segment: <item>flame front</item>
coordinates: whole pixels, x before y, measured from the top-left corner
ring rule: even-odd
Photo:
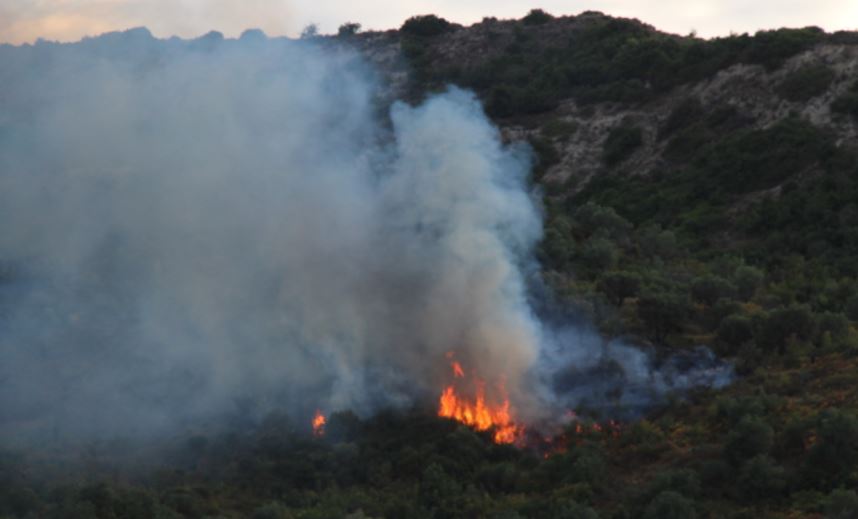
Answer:
[[[440,397],[438,415],[446,418],[450,418],[465,424],[479,431],[493,430],[495,443],[514,443],[523,436],[524,428],[514,422],[510,408],[510,403],[502,382],[498,384],[498,392],[500,399],[500,403],[494,405],[486,400],[485,381],[474,376],[473,385],[475,389],[474,399],[468,399],[459,394],[454,383],[445,387]],[[452,359],[453,355],[451,351],[447,356],[451,363],[454,379],[464,379],[465,375],[460,363]]]
[[[312,422],[313,435],[319,437],[323,436],[325,431],[326,419],[323,413],[319,410],[317,410],[313,419]]]

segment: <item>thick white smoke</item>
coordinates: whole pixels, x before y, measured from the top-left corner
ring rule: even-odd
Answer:
[[[541,218],[526,188],[528,154],[504,147],[473,96],[454,89],[417,107],[380,105],[372,73],[354,53],[250,35],[239,40],[155,40],[143,29],[68,45],[40,44],[30,47],[0,47],[0,257],[6,274],[0,286],[0,432],[8,442],[17,437],[150,434],[225,415],[256,414],[279,408],[303,413],[315,407],[363,411],[437,398],[447,350],[453,350],[487,374],[504,376],[512,398],[524,414],[537,411],[530,391],[520,383],[538,358],[539,328],[527,305],[521,271],[541,233]]]
[[[643,407],[670,390],[713,381],[730,373],[708,356],[690,379],[680,361],[654,371],[651,355],[617,342],[606,347],[591,329],[562,320],[546,325],[533,315],[526,286],[537,279],[532,250],[541,236],[541,214],[527,187],[529,156],[526,149],[504,146],[473,95],[454,88],[415,107],[385,103],[373,72],[353,51],[248,33],[239,40],[223,40],[216,33],[194,41],[158,40],[140,29],[64,45],[0,46],[0,445],[124,436],[152,437],[189,427],[252,420],[279,409],[307,418],[315,408],[370,413],[377,409],[435,402],[447,375],[447,351],[491,383],[504,381],[518,418],[531,424],[581,404],[604,408]]]

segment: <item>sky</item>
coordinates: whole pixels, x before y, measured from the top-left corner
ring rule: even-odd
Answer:
[[[195,37],[212,30],[220,31],[228,37],[235,37],[248,28],[260,28],[271,36],[283,35],[297,36],[303,27],[315,22],[322,33],[333,33],[344,22],[360,22],[365,29],[388,29],[397,27],[410,16],[418,14],[434,14],[465,25],[480,21],[485,16],[504,18],[519,18],[533,8],[541,8],[555,15],[577,14],[587,10],[595,10],[618,16],[638,18],[662,30],[683,34],[693,31],[705,37],[755,31],[759,29],[815,25],[830,30],[858,30],[858,0],[540,0],[404,0],[397,2],[386,0],[200,0],[0,0],[0,42],[17,44],[33,42],[38,38],[57,41],[73,41],[111,31],[146,26],[156,37]]]

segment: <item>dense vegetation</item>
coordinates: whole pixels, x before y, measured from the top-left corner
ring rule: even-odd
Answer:
[[[711,77],[716,72],[736,63],[758,64],[770,69],[777,69],[786,59],[825,41],[838,41],[845,38],[844,34],[830,35],[816,27],[762,31],[753,36],[746,34],[706,40],[694,37],[685,38],[658,32],[638,21],[601,16],[581,17],[580,25],[558,38],[540,38],[540,27],[553,18],[540,10],[533,10],[514,28],[512,41],[502,40],[500,32],[489,32],[494,44],[505,45],[499,54],[476,66],[464,66],[434,59],[432,42],[425,38],[451,30],[452,25],[431,16],[412,18],[401,27],[406,39],[406,47],[418,73],[416,77],[423,87],[453,82],[474,89],[484,97],[487,110],[492,116],[505,117],[544,112],[553,109],[561,100],[572,98],[583,104],[605,102],[643,103],[654,99],[678,85]],[[801,91],[814,89],[812,85],[790,87]]]
[[[613,426],[602,416],[584,417],[545,442],[534,438],[526,449],[495,445],[489,437],[419,410],[404,414],[386,413],[364,421],[347,412],[331,416],[324,438],[313,437],[304,425],[277,416],[247,433],[194,435],[172,450],[163,470],[145,474],[93,469],[87,478],[46,482],[35,469],[42,461],[20,454],[0,453],[0,518],[144,518],[251,517],[256,519],[366,517],[417,518],[641,518],[858,517],[858,168],[858,153],[830,130],[791,113],[764,127],[730,105],[707,105],[692,96],[673,104],[654,136],[663,153],[649,171],[632,171],[627,161],[644,145],[644,130],[632,119],[612,127],[600,153],[602,172],[583,184],[546,185],[546,230],[539,254],[546,280],[566,306],[591,318],[606,336],[622,335],[657,345],[662,353],[705,343],[736,364],[740,379],[723,391],[704,390],[675,400],[640,421]],[[571,99],[583,106],[606,102],[637,106],[659,101],[682,85],[705,79],[734,64],[755,64],[775,72],[787,59],[820,43],[858,43],[854,33],[827,34],[816,28],[774,30],[707,40],[663,34],[636,21],[589,15],[561,40],[538,36],[556,19],[537,9],[514,25],[508,43],[499,29],[487,28],[502,49],[474,68],[438,59],[438,45],[461,28],[433,15],[410,18],[401,29],[402,48],[414,68],[415,91],[422,94],[450,81],[475,89],[496,121],[536,121],[539,135],[532,138],[538,179],[559,160],[554,145],[580,129],[549,114],[561,101]],[[827,91],[838,76],[830,67],[811,63],[782,76],[775,93],[790,102],[809,102]],[[830,101],[836,117],[858,118],[858,81]],[[340,34],[355,38],[360,25],[347,24]]]

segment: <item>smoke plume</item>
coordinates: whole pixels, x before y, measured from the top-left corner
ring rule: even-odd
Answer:
[[[252,419],[277,408],[308,417],[314,409],[350,409],[366,414],[380,407],[402,407],[437,399],[449,351],[486,377],[501,377],[520,418],[539,419],[558,401],[543,372],[552,359],[594,367],[593,333],[546,329],[532,313],[526,288],[534,268],[531,252],[541,236],[541,214],[527,186],[529,155],[526,149],[504,146],[473,95],[453,88],[415,107],[383,102],[379,80],[357,54],[346,50],[248,33],[239,40],[225,40],[215,34],[195,40],[158,40],[142,28],[65,45],[0,46],[0,438],[3,442],[160,434],[227,417]],[[615,356],[620,367],[631,358],[648,388],[652,377],[645,360],[631,354]]]
[[[521,267],[541,233],[540,216],[524,185],[529,167],[525,151],[505,148],[472,95],[453,89],[416,107],[379,105],[377,81],[356,54],[288,40],[246,36],[239,40],[156,41],[144,29],[66,44],[0,48],[3,74],[0,101],[0,258],[5,266],[0,341],[0,430],[74,435],[150,433],[229,413],[261,413],[271,409],[352,409],[365,413],[381,405],[400,406],[437,394],[446,351],[454,350],[488,373],[504,373],[509,390],[524,409],[529,393],[518,384],[538,355],[538,328],[527,307]]]

